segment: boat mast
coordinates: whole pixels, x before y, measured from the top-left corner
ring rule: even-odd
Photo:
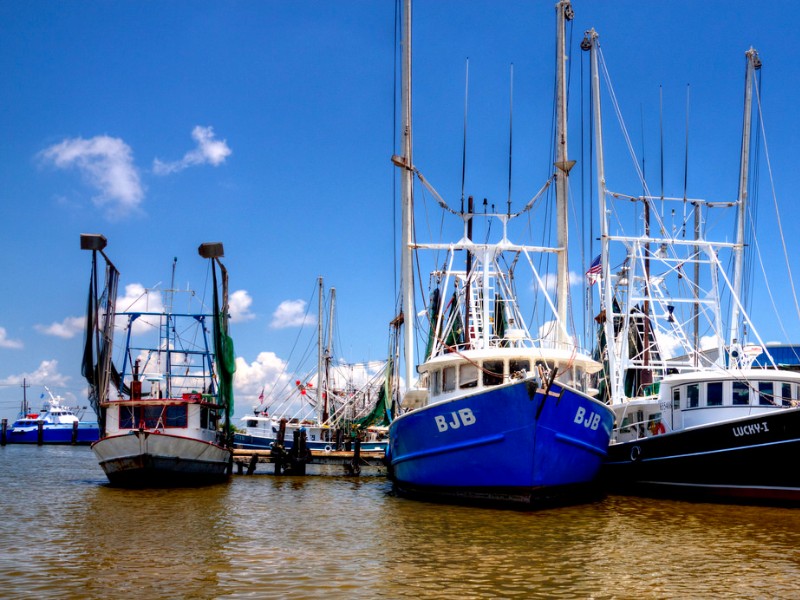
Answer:
[[[604,153],[602,135],[602,126],[600,96],[600,85],[597,54],[599,37],[595,29],[589,29],[580,47],[585,50],[590,50],[591,70],[592,100],[594,108],[594,127],[597,174],[598,205],[600,214],[601,268],[601,303],[606,341],[606,350],[608,365],[608,377],[609,395],[613,403],[615,399],[620,398],[620,382],[616,372],[616,342],[614,336],[614,319],[609,257],[609,237],[606,204],[606,185],[604,169]]]
[[[318,342],[317,346],[318,354],[317,385],[317,405],[318,419],[320,423],[324,422],[326,418],[325,401],[323,387],[323,369],[324,365],[323,352],[323,279],[320,275],[318,278]]]
[[[751,47],[745,54],[746,58],[745,90],[743,124],[738,196],[737,201],[737,210],[736,245],[734,251],[734,272],[732,312],[730,326],[730,341],[731,347],[740,341],[738,324],[740,317],[739,305],[742,287],[744,243],[748,177],[752,108],[752,83],[754,71],[760,69],[761,62],[756,50]]]
[[[331,379],[330,369],[333,353],[333,334],[335,307],[336,290],[332,287],[330,291],[330,304],[328,322],[327,343],[325,353],[325,379],[324,402],[323,423],[328,421],[330,410],[330,390],[332,386]]]
[[[401,259],[402,297],[402,310],[404,318],[405,375],[407,389],[411,387],[414,376],[415,359],[414,344],[414,324],[415,316],[412,254],[413,198],[413,180],[411,86],[411,27],[412,21],[411,0],[404,1],[403,27],[402,86],[402,138],[403,142],[402,197],[402,244]]]
[[[557,223],[557,243],[559,249],[557,255],[557,316],[559,323],[556,340],[560,347],[566,341],[566,331],[569,281],[567,248],[568,244],[568,179],[569,171],[575,163],[568,160],[567,145],[566,79],[565,21],[573,19],[574,13],[569,0],[562,0],[556,5],[557,15],[557,113],[556,166],[558,170],[556,175]]]

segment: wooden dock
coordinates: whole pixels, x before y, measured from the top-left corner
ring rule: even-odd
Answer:
[[[342,467],[345,475],[360,475],[362,467],[384,467],[384,451],[333,450],[329,451],[321,450],[306,450],[304,455],[299,455],[291,450],[275,449],[266,450],[234,449],[233,460],[239,474],[253,474],[259,463],[274,464],[274,475],[306,475],[305,465],[338,465]]]

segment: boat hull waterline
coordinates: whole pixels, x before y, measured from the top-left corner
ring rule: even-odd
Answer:
[[[596,492],[595,481],[606,454],[613,423],[613,414],[607,406],[571,388],[554,383],[545,390],[533,378],[450,401],[429,405],[398,417],[390,427],[390,446],[387,458],[396,491],[406,495],[435,496],[529,504],[566,496],[574,500],[581,489],[591,496]]]
[[[43,424],[41,444],[60,444],[67,445],[71,444],[88,445],[98,440],[100,436],[98,423],[82,422],[77,426],[76,436],[73,440],[73,426],[69,424]],[[7,430],[7,444],[39,444],[38,427],[13,427]]]
[[[609,491],[716,500],[800,504],[800,474],[787,459],[800,453],[800,407],[723,422],[611,445],[602,473],[602,480]]]
[[[112,485],[125,487],[170,486],[189,486],[210,484],[227,481],[231,471],[231,451],[221,446],[201,440],[148,431],[135,430],[130,433],[103,438],[91,446],[101,466]]]

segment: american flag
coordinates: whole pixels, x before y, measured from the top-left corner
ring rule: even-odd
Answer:
[[[586,276],[590,283],[590,285],[594,285],[601,277],[601,257],[599,254],[592,262],[589,268],[586,273]]]

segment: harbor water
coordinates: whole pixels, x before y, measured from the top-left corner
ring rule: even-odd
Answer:
[[[138,491],[110,488],[89,447],[9,446],[0,449],[0,511],[3,523],[0,538],[0,598],[328,598],[624,598],[749,597],[796,598],[800,593],[800,509],[704,504],[612,496],[593,504],[536,511],[520,511],[441,505],[393,497],[390,483],[381,475],[274,477],[265,464],[252,476],[233,475],[230,483],[206,488]]]

